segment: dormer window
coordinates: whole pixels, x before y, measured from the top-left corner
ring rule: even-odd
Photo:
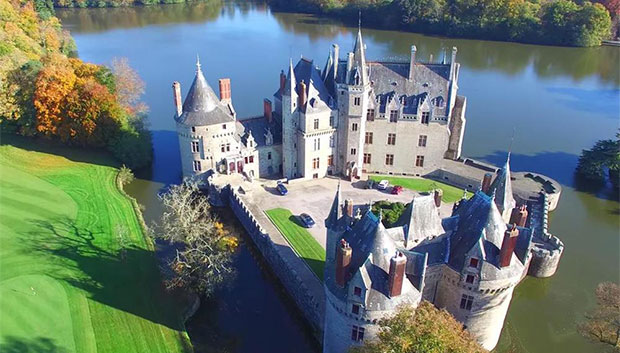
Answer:
[[[358,315],[360,311],[360,305],[358,304],[353,304],[352,307],[352,312],[353,314]]]
[[[194,133],[196,132],[196,128],[195,127],[191,127],[191,132]]]
[[[223,124],[222,127],[222,129],[226,129],[226,124]]]
[[[479,259],[475,258],[471,258],[470,261],[469,266],[473,268],[477,268],[479,263]]]
[[[355,85],[359,85],[360,83],[360,79],[359,74],[356,74],[355,79]]]
[[[474,282],[475,277],[472,275],[467,275],[466,278],[466,283],[473,284]]]
[[[361,297],[362,291],[363,290],[359,287],[354,287],[354,295],[359,296],[357,297]]]

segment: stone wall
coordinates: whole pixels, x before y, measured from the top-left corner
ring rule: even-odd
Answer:
[[[528,275],[539,278],[544,278],[552,276],[556,271],[564,249],[564,244],[559,238],[553,235],[548,232],[548,214],[551,207],[548,195],[542,192],[540,200],[532,208],[538,208],[533,210],[530,220],[531,225],[534,230],[533,247],[531,251],[532,256],[528,271]]]

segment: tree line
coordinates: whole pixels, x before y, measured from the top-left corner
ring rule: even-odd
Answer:
[[[131,168],[141,168],[151,163],[152,151],[150,134],[144,125],[143,119],[147,108],[139,99],[144,89],[144,84],[125,59],[113,60],[111,67],[87,63],[77,58],[76,47],[68,32],[63,30],[59,21],[55,16],[51,2],[24,0],[0,1],[0,20],[4,25],[0,27],[0,123],[2,131],[26,136],[43,137],[59,141],[67,145],[108,149],[118,160]]]
[[[150,5],[163,4],[186,3],[192,2],[211,1],[209,0],[36,0],[39,1],[53,1],[55,7],[71,8],[75,7],[82,8],[96,7],[100,8],[107,7],[120,7],[135,6]]]
[[[351,23],[357,23],[359,11],[362,11],[363,24],[374,27],[462,37],[568,46],[597,46],[604,40],[617,36],[620,5],[620,0],[599,0],[595,3],[584,0],[552,0],[548,1],[534,0],[269,0],[274,10],[313,13],[339,18]]]

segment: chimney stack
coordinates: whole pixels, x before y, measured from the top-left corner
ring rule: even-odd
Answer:
[[[173,97],[174,103],[176,110],[177,116],[181,116],[182,114],[182,107],[181,90],[181,86],[179,82],[175,81],[174,83],[173,81]]]
[[[452,53],[450,65],[450,80],[453,80],[454,78],[455,73],[456,57],[457,51],[457,47],[453,47],[452,49]]]
[[[335,80],[337,76],[338,63],[339,61],[339,47],[337,44],[333,44],[332,46],[333,52],[333,76]]]
[[[397,252],[395,256],[390,259],[389,278],[388,289],[389,293],[389,297],[395,297],[401,294],[405,274],[406,262],[406,258],[401,252]]]
[[[353,217],[353,203],[352,199],[349,199],[345,200],[345,211],[346,215],[352,219]]]
[[[284,74],[284,70],[281,70],[280,77],[280,92],[283,93],[285,88],[287,78],[285,72]]]
[[[483,178],[481,187],[481,191],[487,194],[490,188],[492,181],[493,175],[490,173],[485,173],[484,177]]]
[[[511,215],[510,222],[511,224],[515,224],[520,227],[525,227],[528,215],[528,213],[527,208],[525,204],[521,205],[521,206],[513,208]]]
[[[518,237],[519,232],[516,225],[509,225],[505,233],[500,252],[500,260],[499,258],[500,268],[509,266],[511,261],[512,255],[514,251]]]
[[[408,80],[413,80],[414,76],[415,61],[416,57],[416,53],[417,49],[415,45],[412,45],[411,48],[409,72]]]
[[[441,189],[435,189],[433,193],[434,195],[434,199],[436,207],[440,207],[441,205],[443,193],[443,190]]]
[[[301,110],[305,106],[306,102],[306,84],[303,79],[300,83],[299,88],[298,97],[299,101],[298,104]]]
[[[342,288],[344,287],[348,276],[350,261],[351,263],[352,250],[348,243],[342,238],[337,248],[336,259],[336,271],[335,280],[337,285]]]
[[[264,101],[264,116],[269,124],[270,123],[272,122],[272,103],[269,99],[265,98]]]
[[[228,78],[224,78],[219,80],[220,101],[225,104],[230,104],[231,102],[231,86],[230,79]]]
[[[346,69],[347,67],[346,77],[347,83],[349,82],[350,78],[350,74],[353,68],[354,54],[355,53],[349,52],[347,58],[347,64]]]

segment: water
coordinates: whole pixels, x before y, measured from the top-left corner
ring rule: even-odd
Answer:
[[[543,280],[527,278],[516,290],[497,352],[537,352],[578,353],[599,351],[601,347],[588,343],[576,333],[575,326],[585,311],[594,306],[593,288],[601,281],[620,281],[619,203],[610,191],[584,192],[576,188],[573,173],[580,151],[602,138],[612,138],[620,126],[620,47],[566,48],[423,36],[417,34],[363,29],[368,59],[406,58],[411,44],[417,44],[419,58],[441,58],[442,48],[458,47],[457,59],[461,64],[460,91],[468,100],[464,155],[499,164],[503,163],[514,129],[515,137],[511,162],[514,169],[541,172],[558,180],[565,189],[559,207],[552,215],[550,230],[564,241],[566,250],[555,277]],[[240,117],[262,113],[262,98],[270,97],[277,88],[279,71],[287,66],[289,58],[312,57],[323,68],[331,43],[338,43],[343,51],[351,50],[356,29],[343,26],[337,22],[304,15],[271,13],[266,5],[212,1],[189,5],[184,4],[125,9],[86,9],[57,11],[65,26],[73,33],[82,59],[98,63],[109,63],[113,57],[127,57],[146,82],[145,102],[150,106],[150,126],[154,133],[155,159],[153,169],[131,185],[130,193],[146,206],[146,219],[158,218],[156,194],[165,184],[177,182],[181,174],[174,127],[171,82],[179,80],[185,94],[193,78],[195,57],[198,53],[207,79],[214,87],[220,77],[231,77],[233,101]],[[239,277],[202,308],[197,317],[189,323],[190,336],[199,346],[212,351],[250,352],[309,352],[317,350],[298,314],[247,246],[243,245],[237,256]]]

